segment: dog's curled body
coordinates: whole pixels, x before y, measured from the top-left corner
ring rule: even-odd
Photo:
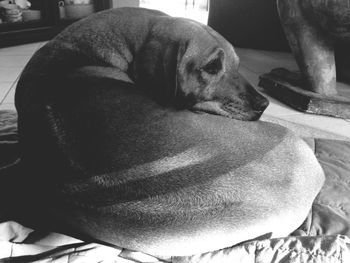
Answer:
[[[230,246],[258,236],[285,236],[299,226],[306,216],[324,180],[322,171],[310,148],[286,129],[279,126],[262,122],[245,122],[205,113],[197,114],[192,111],[203,111],[245,120],[258,118],[267,105],[265,101],[237,72],[238,59],[231,45],[211,29],[189,20],[171,18],[157,11],[125,8],[101,12],[74,24],[38,51],[26,67],[19,82],[16,93],[16,105],[19,116],[19,132],[23,153],[23,165],[36,173],[23,179],[35,190],[44,209],[81,234],[119,246],[155,255],[178,256],[205,252]],[[44,194],[49,207],[39,198]]]
[[[16,96],[16,104],[18,111],[28,102],[28,88],[33,95],[33,88],[29,88],[28,84],[34,77],[50,79],[53,83],[69,76],[93,74],[136,83],[140,87],[152,94],[159,103],[195,109],[243,120],[258,119],[268,104],[267,100],[262,96],[238,73],[239,59],[231,45],[223,38],[211,29],[191,20],[170,17],[158,11],[126,8],[122,10],[105,11],[74,24],[37,52],[24,71],[19,85],[27,88],[20,88]],[[35,97],[44,95],[46,90],[38,92]],[[26,102],[22,102],[20,98],[25,98]],[[25,86],[20,84],[26,82]]]

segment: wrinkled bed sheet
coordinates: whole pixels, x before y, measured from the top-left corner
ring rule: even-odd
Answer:
[[[112,247],[94,243],[87,243],[69,236],[56,233],[42,233],[21,225],[13,221],[2,220],[0,210],[0,262],[78,262],[241,262],[245,263],[320,262],[350,262],[350,142],[308,138],[307,141],[314,151],[326,174],[326,181],[321,191],[316,199],[310,212],[304,223],[288,237],[275,239],[255,240],[217,251],[189,257],[158,258],[141,253],[132,251],[117,247]],[[17,130],[17,115],[13,112],[0,112],[0,168],[0,184],[2,173],[11,163],[15,163],[18,159]]]

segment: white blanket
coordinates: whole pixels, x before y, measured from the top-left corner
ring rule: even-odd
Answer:
[[[56,233],[38,233],[17,223],[12,221],[0,223],[0,262],[37,262],[68,263],[87,262],[121,262],[172,262],[176,263],[205,262],[223,263],[228,262],[233,263],[237,262],[248,263],[280,263],[284,262],[299,263],[308,262],[337,263],[350,262],[350,240],[348,237],[339,235],[334,236],[294,237],[289,237],[278,239],[269,239],[258,241],[251,241],[237,246],[199,255],[195,255],[190,257],[176,257],[165,259],[161,259],[138,252],[128,250],[116,247],[111,247],[93,243],[86,243],[80,240],[64,235]]]

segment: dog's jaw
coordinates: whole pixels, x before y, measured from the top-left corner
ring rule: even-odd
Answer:
[[[265,109],[263,110],[258,110],[250,109],[249,111],[245,110],[243,105],[238,105],[233,102],[229,102],[231,103],[224,103],[221,105],[222,109],[228,113],[229,115],[229,117],[239,120],[250,121],[255,121],[259,120]]]
[[[264,111],[253,111],[249,113],[238,107],[233,107],[232,104],[224,104],[218,101],[203,101],[195,104],[192,108],[192,110],[200,112],[204,112],[208,113],[222,116],[227,117],[233,119],[245,121],[254,121],[259,120],[263,112]]]
[[[201,101],[203,102],[196,103],[192,108],[192,110],[196,111],[205,112],[213,114],[220,115],[227,117],[229,117],[229,113],[226,111],[222,109],[221,104],[220,102],[214,101]]]

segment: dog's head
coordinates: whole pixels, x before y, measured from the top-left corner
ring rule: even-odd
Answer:
[[[208,27],[200,25],[191,38],[186,42],[180,45],[178,53],[176,79],[176,86],[175,90],[178,100],[194,110],[202,111],[225,116],[236,119],[243,120],[258,120],[268,105],[268,100],[255,90],[244,78],[238,71],[239,63],[239,59],[230,43],[213,30]]]

